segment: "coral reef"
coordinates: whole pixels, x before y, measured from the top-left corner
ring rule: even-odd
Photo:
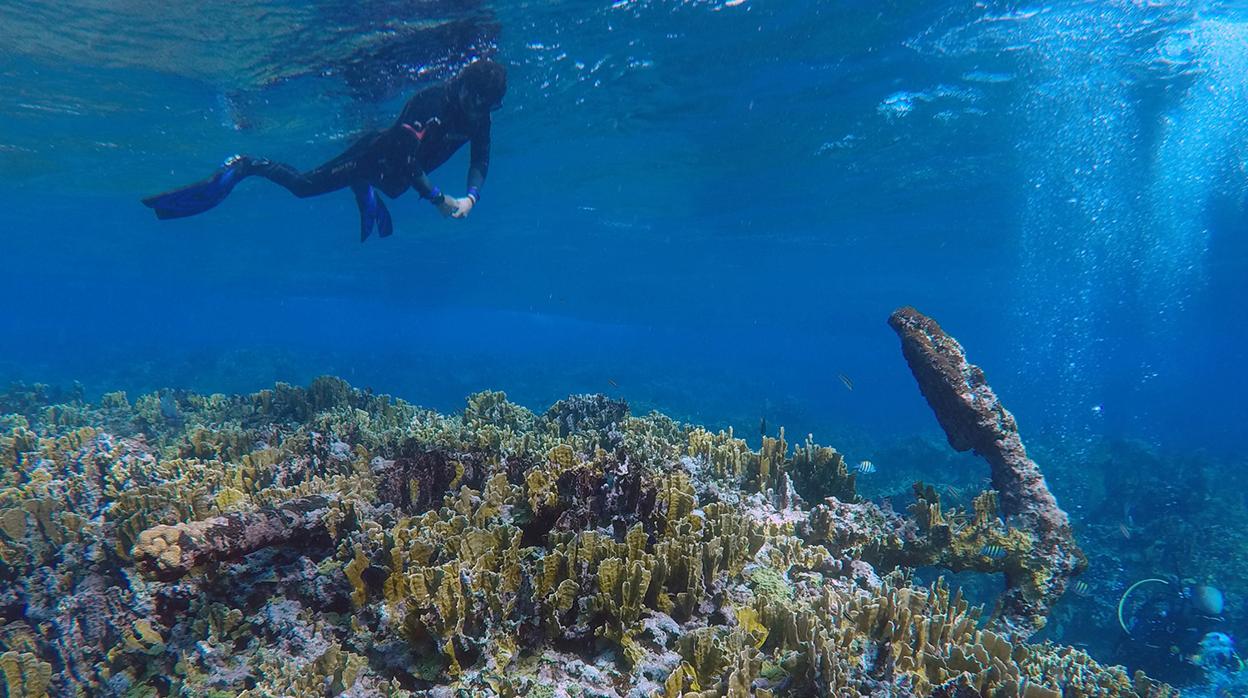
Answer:
[[[1086,569],[1086,558],[1075,541],[1067,514],[1059,508],[1037,465],[1027,455],[1013,417],[1000,403],[980,368],[968,362],[962,347],[934,321],[908,306],[892,313],[888,322],[901,339],[903,355],[954,449],[961,451],[973,450],[990,463],[992,485],[999,494],[1003,515],[1020,523],[1019,528],[1034,540],[1029,552],[1031,563],[1023,569],[1006,568],[1007,590],[997,624],[1008,636],[1026,638],[1042,627],[1054,602],[1063,594],[1071,577]]]
[[[944,507],[935,488],[920,484],[908,513],[860,499],[841,455],[807,437],[792,449],[782,433],[753,450],[730,432],[713,433],[654,414],[634,417],[625,403],[600,396],[573,396],[538,415],[493,392],[472,395],[461,414],[442,415],[322,377],[304,389],[285,385],[243,397],[164,391],[132,400],[115,393],[89,405],[76,396],[55,405],[18,395],[21,411],[0,418],[0,662],[8,695],[50,695],[655,696],[1166,696],[1170,688],[1093,661],[1083,652],[1004,634],[945,584],[917,585],[908,571],[919,564],[1013,574],[1036,573],[1037,537],[1000,517],[1005,493],[981,492],[970,511]]]

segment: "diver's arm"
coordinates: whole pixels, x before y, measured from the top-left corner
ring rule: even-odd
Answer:
[[[444,195],[431,181],[423,170],[418,170],[413,173],[412,188],[416,190],[422,199],[429,200],[445,217],[457,214],[460,209],[458,201],[453,197]]]
[[[413,168],[410,174],[411,186],[420,196],[434,204],[444,216],[453,214],[458,208],[453,205],[454,199],[446,196],[432,183],[427,174],[418,165],[416,150],[424,136],[425,124],[420,120],[431,114],[436,114],[444,109],[447,98],[445,86],[432,86],[419,91],[409,99],[395,124],[389,130],[404,143],[402,147],[409,151],[409,162]]]
[[[479,192],[484,183],[488,171],[490,158],[491,136],[490,124],[487,117],[485,124],[479,129],[472,139],[470,145],[470,163],[467,180],[467,190],[474,200],[479,199]]]
[[[440,191],[431,181],[427,175],[423,170],[417,169],[412,174],[412,187],[419,195],[423,199],[429,200],[436,205],[439,203],[439,199],[443,196]]]
[[[410,174],[411,186],[419,195],[423,199],[430,201],[439,211],[444,216],[450,216],[458,212],[459,207],[455,198],[445,195],[432,183],[427,174],[414,161],[414,157],[409,161],[413,166],[413,170]]]
[[[480,197],[480,190],[484,183],[489,166],[490,148],[490,124],[488,119],[472,138],[470,146],[470,163],[467,178],[467,195],[463,198],[457,200],[460,209],[452,214],[455,218],[462,218],[467,216],[475,206]]]
[[[409,175],[411,188],[415,190],[421,198],[429,201],[445,216],[449,216],[457,212],[458,208],[453,197],[446,196],[432,182],[425,171],[421,168],[416,150],[420,141],[414,134],[410,134],[411,143],[406,146],[410,149],[407,162],[411,168]],[[411,130],[411,126],[401,121],[394,129],[398,130]]]
[[[385,133],[388,140],[386,148],[400,157],[405,157],[407,166],[410,170],[408,174],[411,188],[417,191],[421,198],[429,200],[436,205],[440,203],[442,196],[441,192],[432,182],[420,164],[419,153],[420,142],[423,137],[423,131],[419,131],[411,124],[402,118]]]

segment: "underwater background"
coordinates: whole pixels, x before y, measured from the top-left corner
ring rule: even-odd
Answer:
[[[895,307],[913,304],[958,337],[1009,408],[1090,558],[1086,593],[1063,601],[1044,637],[1087,648],[1095,658],[1151,670],[1116,651],[1114,605],[1133,581],[1172,574],[1226,593],[1225,631],[1248,633],[1245,460],[1248,258],[1248,9],[1238,2],[763,2],[252,2],[185,5],[87,2],[6,2],[0,9],[0,226],[4,232],[0,382],[46,383],[97,398],[110,390],[244,393],[327,374],[440,411],[458,410],[469,393],[491,388],[538,412],[571,393],[601,393],[712,428],[732,427],[753,444],[780,425],[877,466],[858,481],[866,496],[907,498],[916,478],[974,491],[984,468],[948,448],[884,321]],[[158,223],[138,198],[204,177],[232,153],[256,154],[309,168],[339,153],[362,131],[390,124],[409,93],[484,55],[507,64],[511,88],[494,121],[492,165],[481,204],[467,221],[444,220],[412,194],[391,203],[397,235],[359,244],[355,204],[345,193],[301,200],[262,180],[246,182],[218,209],[191,219]],[[467,160],[462,152],[432,178],[457,195]]]

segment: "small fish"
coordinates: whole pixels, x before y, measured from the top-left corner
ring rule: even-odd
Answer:
[[[1001,546],[993,544],[987,544],[981,549],[980,554],[991,559],[1003,559],[1006,555],[1006,551]]]
[[[619,386],[617,382],[613,379],[608,377],[607,381],[609,385],[613,388],[619,388]]]
[[[1091,594],[1091,590],[1088,584],[1081,580],[1076,582],[1071,586],[1071,590],[1077,595],[1085,598]]]
[[[876,472],[876,466],[871,460],[861,460],[855,467],[856,471],[861,474],[868,474]]]
[[[1122,536],[1125,540],[1131,540],[1132,536],[1131,531],[1128,527],[1126,523],[1119,524],[1119,531]]]
[[[851,378],[849,378],[846,374],[842,373],[838,373],[838,377],[840,380],[849,391],[854,391],[854,384]]]
[[[944,486],[945,493],[952,499],[962,499],[964,492],[961,488],[951,484],[948,484]]]
[[[760,436],[767,436],[767,422],[765,416],[760,416]]]

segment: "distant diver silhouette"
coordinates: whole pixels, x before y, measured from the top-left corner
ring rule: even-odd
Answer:
[[[393,234],[393,220],[377,192],[396,198],[410,187],[436,206],[445,217],[466,218],[479,199],[489,165],[491,113],[499,108],[507,88],[505,67],[491,60],[480,60],[469,64],[451,81],[423,89],[410,98],[394,126],[364,136],[342,154],[309,172],[300,172],[288,164],[242,155],[231,156],[216,173],[202,181],[141,200],[162,220],[196,215],[219,205],[242,179],[256,175],[281,185],[297,197],[306,198],[350,187],[353,191],[361,219],[361,241],[366,240],[375,228],[381,238]],[[443,164],[465,143],[471,143],[466,197],[458,198],[445,195],[429,180],[428,174]]]

